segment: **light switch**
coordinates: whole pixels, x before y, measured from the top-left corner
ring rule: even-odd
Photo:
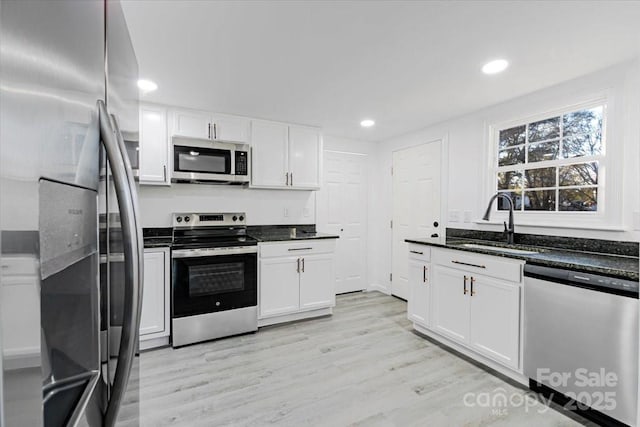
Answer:
[[[458,210],[450,210],[449,213],[449,222],[460,222],[460,211]]]
[[[288,208],[285,207],[283,211],[283,215],[285,218],[289,216],[289,212]]]
[[[472,212],[467,210],[468,211],[464,211],[464,222],[466,223],[470,223],[472,220]]]
[[[634,212],[633,215],[633,226],[635,230],[640,230],[640,212]]]
[[[309,217],[310,215],[310,209],[308,207],[304,207],[306,208],[303,208],[303,216],[305,217]]]

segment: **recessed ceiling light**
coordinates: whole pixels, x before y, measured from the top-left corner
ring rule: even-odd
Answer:
[[[138,80],[137,84],[140,90],[144,92],[148,92],[155,91],[158,87],[158,85],[154,82],[150,80],[143,79],[139,79],[141,80]]]
[[[495,74],[503,71],[507,68],[509,64],[506,60],[502,59],[498,59],[489,62],[485,64],[482,68],[483,73],[488,74]]]
[[[370,119],[365,119],[360,122],[360,125],[363,127],[372,127],[374,124],[375,126],[375,121]]]

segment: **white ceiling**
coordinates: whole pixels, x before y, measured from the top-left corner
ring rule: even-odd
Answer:
[[[411,131],[639,56],[640,52],[640,1],[535,1],[459,1],[455,2],[353,1],[163,1],[131,0],[122,1],[140,66],[140,76],[157,82],[160,89],[142,98],[149,101],[290,122],[322,126],[326,134],[376,141]],[[479,71],[485,61],[502,56],[510,61],[512,66],[502,75],[486,76]],[[364,118],[373,118],[377,125],[363,130],[358,123]]]

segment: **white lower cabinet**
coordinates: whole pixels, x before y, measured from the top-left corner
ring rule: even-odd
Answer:
[[[259,248],[259,326],[327,314],[331,314],[331,309],[335,304],[335,284],[334,259],[335,239],[318,240],[270,243],[260,243]]]
[[[432,270],[430,277],[424,276],[426,282],[430,282],[430,286],[417,286],[421,278],[420,261],[410,257],[409,266],[411,289],[408,309],[410,318],[414,323],[467,348],[473,352],[518,372],[521,371],[520,353],[521,349],[521,295],[522,283],[521,268],[524,262],[485,255],[463,253],[464,263],[455,251],[432,248],[431,261]],[[415,301],[429,301],[429,304],[419,304]],[[501,264],[505,264],[502,269],[493,267]],[[485,270],[489,275],[481,274]]]
[[[297,264],[298,258],[292,257],[286,257],[282,258],[276,258],[264,259],[260,261],[260,316],[265,317],[296,312],[299,308],[300,293],[299,274],[297,271]]]
[[[429,257],[430,253],[430,248],[421,246],[410,245],[409,264],[408,276],[409,282],[408,315],[408,320],[426,327],[431,327],[431,298],[432,289]]]
[[[145,349],[160,345],[167,345],[170,332],[170,287],[169,248],[150,248],[144,250],[144,275],[142,308],[139,331],[141,348]]]

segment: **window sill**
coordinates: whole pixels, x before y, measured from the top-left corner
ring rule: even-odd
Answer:
[[[532,223],[515,221],[515,227],[521,226],[526,227],[548,228],[565,229],[592,230],[604,231],[623,232],[630,231],[630,228],[618,225],[619,226],[614,226],[591,224],[576,224],[548,223]],[[483,225],[503,225],[503,221],[491,221],[477,220],[473,223]]]

